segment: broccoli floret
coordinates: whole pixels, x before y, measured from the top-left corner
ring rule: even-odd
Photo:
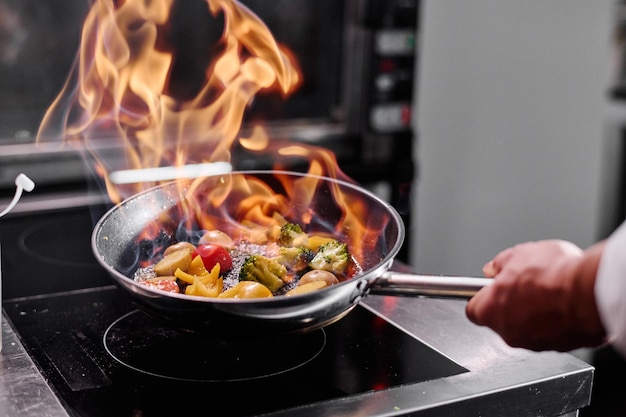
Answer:
[[[293,247],[302,246],[306,246],[308,240],[308,236],[302,229],[298,224],[292,223],[285,223],[280,229],[280,231],[278,239],[278,243],[282,246]]]
[[[317,253],[310,262],[309,265],[312,269],[325,270],[333,273],[337,275],[344,275],[347,269],[350,254],[349,253],[347,244],[340,242],[336,240],[332,240],[320,246]]]
[[[266,286],[270,291],[275,292],[284,285],[283,279],[287,273],[286,267],[278,262],[277,260],[256,254],[246,258],[240,270],[239,279],[242,281],[256,281]]]
[[[298,272],[308,268],[308,263],[312,260],[314,253],[308,248],[303,246],[295,247],[285,247],[281,246],[279,249],[279,254],[277,258],[275,258],[278,262],[286,266],[289,270]]]

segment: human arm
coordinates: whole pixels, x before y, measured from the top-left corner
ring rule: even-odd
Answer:
[[[468,303],[466,310],[468,318],[475,323],[493,328],[509,345],[536,350],[551,350],[566,351],[581,347],[601,345],[605,340],[605,331],[598,312],[594,289],[598,267],[605,243],[601,242],[584,251],[571,243],[559,240],[545,240],[519,244],[501,252],[483,267],[486,276],[494,278],[494,283],[480,290]]]

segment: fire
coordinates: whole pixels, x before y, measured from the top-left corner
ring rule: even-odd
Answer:
[[[176,57],[175,51],[169,51],[165,40],[174,0],[128,0],[124,1],[98,0],[93,5],[84,22],[80,49],[70,77],[61,93],[49,108],[40,127],[38,141],[61,140],[65,143],[73,143],[88,150],[96,160],[97,170],[103,177],[112,200],[116,202],[154,184],[136,183],[126,189],[110,181],[109,173],[118,169],[140,169],[203,162],[230,161],[230,151],[238,138],[246,108],[260,90],[277,89],[286,96],[296,89],[301,81],[299,71],[286,50],[276,43],[269,30],[258,17],[237,2],[229,0],[207,0],[207,7],[214,16],[224,16],[224,32],[217,49],[219,53],[206,69],[205,79],[194,97],[182,100],[171,95],[171,76]],[[102,140],[116,140],[125,153],[122,159],[124,166],[108,166],[112,159],[101,156]],[[264,135],[255,130],[256,141],[251,137],[241,143],[259,149],[258,141]]]
[[[177,54],[167,42],[173,10],[180,2],[173,0],[95,0],[84,22],[80,48],[66,84],[43,118],[38,135],[38,142],[57,141],[64,146],[77,146],[93,159],[94,171],[102,177],[111,200],[115,203],[159,183],[160,179],[125,183],[112,177],[113,172],[140,171],[168,166],[183,177],[195,177],[183,171],[191,166],[203,167],[207,163],[230,163],[233,146],[237,144],[250,151],[271,154],[280,169],[282,162],[294,157],[309,161],[309,173],[351,181],[339,168],[334,156],[329,150],[294,143],[282,144],[272,141],[261,125],[254,126],[246,138],[242,132],[243,116],[256,95],[276,90],[286,98],[302,83],[300,70],[290,51],[276,42],[267,26],[251,11],[235,0],[206,0],[206,6],[213,19],[223,19],[222,37],[198,60],[206,60],[203,78],[192,94],[177,94],[173,77]],[[319,179],[306,177],[294,182],[284,181],[285,195],[279,195],[266,185],[258,182],[245,180],[202,196],[214,204],[241,193],[237,217],[238,226],[252,223],[265,226],[276,222],[275,213],[294,215],[290,211],[302,209],[303,219],[308,220],[313,213],[305,213],[314,201]],[[367,208],[347,198],[335,189],[334,198],[343,213],[341,223],[356,233],[354,242],[363,242],[368,235],[378,233],[362,223],[367,217]],[[187,199],[188,211],[197,211],[207,202]],[[190,195],[200,186],[203,178],[194,179],[189,191]],[[206,223],[214,220],[198,212],[196,217]],[[111,159],[110,154],[117,151],[124,153]]]

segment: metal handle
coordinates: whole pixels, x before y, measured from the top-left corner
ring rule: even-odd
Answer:
[[[390,271],[387,271],[375,280],[370,290],[371,294],[392,295],[421,295],[456,298],[470,298],[485,286],[491,284],[493,280],[489,278],[466,277],[454,276],[439,276],[412,274]]]

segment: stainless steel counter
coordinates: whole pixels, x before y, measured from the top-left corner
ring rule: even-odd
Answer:
[[[35,365],[24,349],[17,336],[3,315],[2,320],[2,339],[3,345],[0,357],[0,409],[3,416],[19,417],[24,416],[52,417],[63,416],[69,416],[40,373]]]
[[[361,304],[466,368],[468,372],[457,375],[370,393],[366,396],[355,395],[271,414],[275,416],[398,416],[402,415],[429,416],[440,415],[469,416],[577,416],[577,410],[589,404],[593,377],[593,367],[571,355],[552,352],[536,353],[508,347],[490,330],[473,325],[464,316],[465,301],[428,298],[370,296]],[[7,321],[3,320],[2,330],[4,346],[0,363],[0,410],[11,416],[68,416],[66,412],[26,353]],[[413,367],[420,364],[406,364]]]

